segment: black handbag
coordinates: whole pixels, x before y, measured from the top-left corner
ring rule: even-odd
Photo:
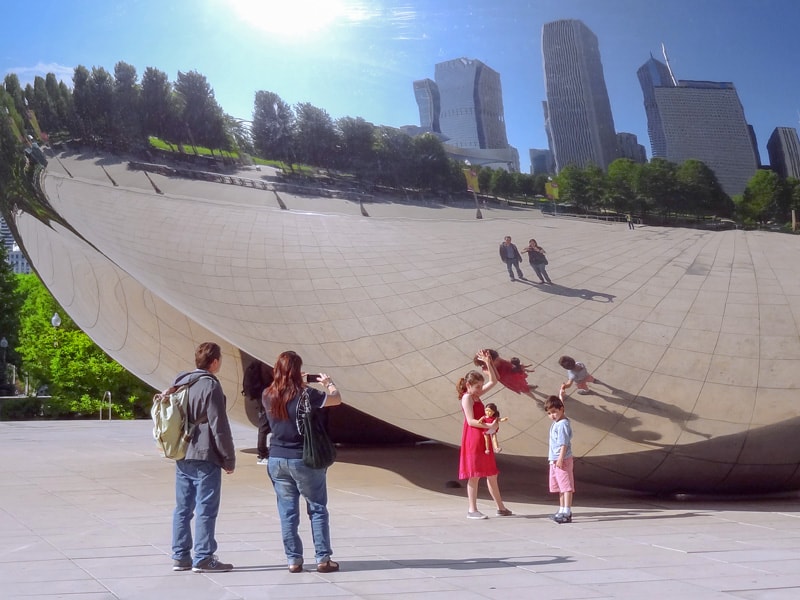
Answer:
[[[335,462],[337,454],[336,448],[332,441],[322,420],[321,409],[311,405],[307,391],[304,387],[298,403],[297,412],[297,422],[298,430],[303,436],[303,460],[305,465],[313,469],[323,469],[329,467]]]

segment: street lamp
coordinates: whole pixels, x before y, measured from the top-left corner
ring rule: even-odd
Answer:
[[[7,369],[6,356],[8,345],[8,340],[3,336],[0,340],[0,347],[2,350],[2,375],[1,379],[0,384],[6,384],[7,374]]]

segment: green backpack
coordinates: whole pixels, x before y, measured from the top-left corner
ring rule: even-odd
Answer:
[[[196,426],[207,421],[207,415],[193,423],[189,423],[188,414],[189,389],[195,382],[204,377],[217,378],[204,374],[179,386],[173,386],[164,391],[154,395],[151,414],[154,423],[153,436],[160,453],[166,458],[174,460],[181,460],[185,458],[188,445],[192,438]]]

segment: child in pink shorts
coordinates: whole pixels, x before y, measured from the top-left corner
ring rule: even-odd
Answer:
[[[571,509],[575,486],[573,470],[573,459],[571,447],[572,432],[570,422],[565,416],[564,404],[558,396],[550,395],[543,407],[552,421],[549,434],[549,491],[555,493],[559,493],[559,511],[551,517],[557,524],[572,523],[572,513]]]

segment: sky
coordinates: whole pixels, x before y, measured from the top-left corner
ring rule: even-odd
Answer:
[[[273,91],[290,104],[308,102],[327,111],[334,119],[345,116],[360,117],[376,125],[419,125],[419,114],[413,92],[413,80],[434,77],[435,63],[463,57],[481,60],[501,75],[508,140],[519,152],[522,172],[529,172],[529,148],[547,148],[541,104],[545,97],[540,34],[544,22],[569,18],[582,20],[597,36],[616,130],[635,134],[651,156],[645,113],[636,71],[652,54],[661,60],[661,43],[665,44],[673,71],[677,79],[734,82],[748,122],[754,126],[763,163],[769,163],[765,145],[775,126],[800,127],[800,0],[115,0],[39,0],[35,3],[5,2],[0,7],[4,34],[0,38],[0,75],[15,71],[23,84],[52,72],[71,87],[74,66],[103,67],[111,73],[119,60],[135,66],[140,77],[148,66],[158,68],[175,82],[178,72],[197,71],[206,77],[224,111],[238,118],[251,120],[255,91]]]

